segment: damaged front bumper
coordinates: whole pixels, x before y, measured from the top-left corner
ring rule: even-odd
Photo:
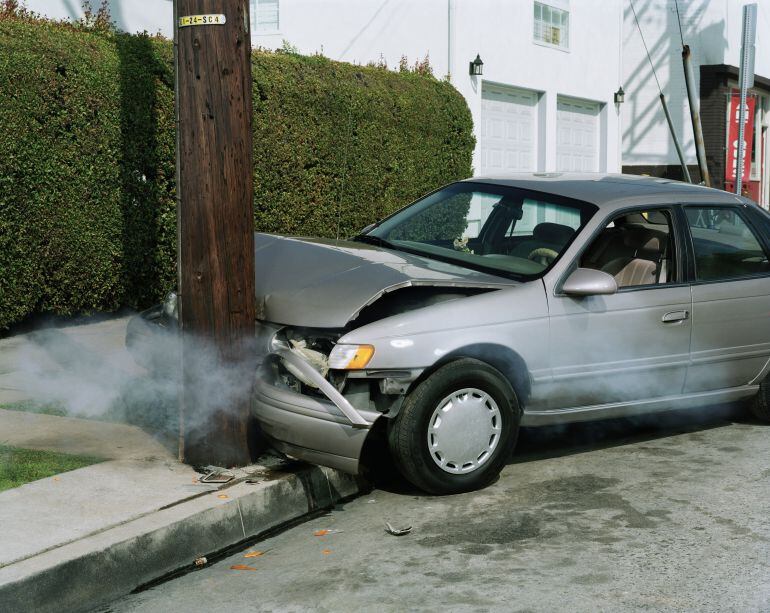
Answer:
[[[269,350],[257,372],[254,391],[253,410],[263,430],[275,448],[291,457],[334,468],[354,474],[359,471],[359,460],[364,443],[373,424],[383,414],[378,411],[355,408],[341,392],[309,364],[287,346],[272,341],[275,329],[264,327],[260,334]],[[302,393],[283,384],[275,368],[280,362],[301,373],[303,379],[310,380],[318,393],[313,395]]]

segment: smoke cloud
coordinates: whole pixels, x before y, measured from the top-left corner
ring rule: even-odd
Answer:
[[[210,343],[193,337],[185,338],[184,347],[176,330],[161,327],[135,317],[129,325],[132,329],[130,352],[116,335],[100,338],[98,332],[80,326],[67,329],[46,328],[27,334],[18,352],[18,367],[24,393],[35,403],[63,410],[68,416],[126,422],[140,427],[162,437],[176,437],[179,426],[180,368],[183,348],[189,394],[195,394],[196,412],[185,416],[185,429],[193,435],[204,435],[209,420],[215,413],[231,411],[235,402],[251,393],[257,361],[251,357],[245,362],[224,361],[219,350]],[[249,347],[248,355],[253,356],[253,347]]]

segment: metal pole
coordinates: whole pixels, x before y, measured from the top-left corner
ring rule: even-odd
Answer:
[[[742,45],[740,64],[739,86],[740,90],[739,118],[735,186],[735,193],[741,196],[745,161],[745,142],[746,100],[749,87],[753,85],[753,63],[756,15],[756,4],[743,6]]]
[[[684,178],[688,183],[692,183],[692,180],[680,144],[676,135],[671,117],[667,105],[664,94],[661,92],[659,97],[668,125],[682,169]]]
[[[706,186],[711,187],[711,181],[706,161],[704,142],[699,110],[699,102],[694,90],[694,78],[692,66],[690,49],[688,45],[683,45],[682,56],[684,67],[685,80],[689,104],[696,149],[697,158],[702,180]]]
[[[180,198],[178,214],[178,251],[180,278],[179,315],[182,349],[182,384],[180,406],[183,411],[184,461],[191,464],[229,466],[249,463],[248,435],[250,412],[249,386],[238,385],[238,378],[251,376],[249,365],[253,350],[256,314],[252,162],[252,93],[249,0],[175,0],[176,68],[178,110],[177,189]]]

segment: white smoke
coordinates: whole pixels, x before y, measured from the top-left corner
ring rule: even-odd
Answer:
[[[23,391],[32,403],[62,409],[68,416],[119,421],[137,425],[157,435],[176,436],[179,426],[180,373],[182,342],[178,332],[141,321],[133,325],[140,325],[142,333],[136,336],[129,352],[120,338],[100,338],[97,331],[84,331],[86,327],[63,329],[47,328],[26,334],[18,350],[17,371]],[[230,411],[243,398],[250,398],[257,363],[251,343],[244,349],[250,359],[238,362],[225,360],[213,343],[189,336],[184,342],[186,397],[194,399],[195,410],[185,414],[185,428],[188,433],[204,435],[214,413]]]

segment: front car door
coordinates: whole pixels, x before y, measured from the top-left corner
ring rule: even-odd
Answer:
[[[619,414],[640,401],[682,394],[688,362],[691,327],[691,301],[689,284],[684,282],[682,260],[683,229],[673,206],[623,209],[608,217],[573,262],[571,269],[578,267],[599,269],[614,276],[619,288],[617,294],[571,298],[559,291],[565,275],[546,284],[549,299],[551,376],[548,386],[549,410],[556,413],[575,412],[590,417],[605,410]]]
[[[694,281],[692,285],[693,311],[691,362],[684,391],[694,393],[746,386],[752,383],[764,369],[770,358],[770,266],[768,259],[767,233],[760,211],[752,211],[747,205],[687,205],[683,209],[688,230]]]

